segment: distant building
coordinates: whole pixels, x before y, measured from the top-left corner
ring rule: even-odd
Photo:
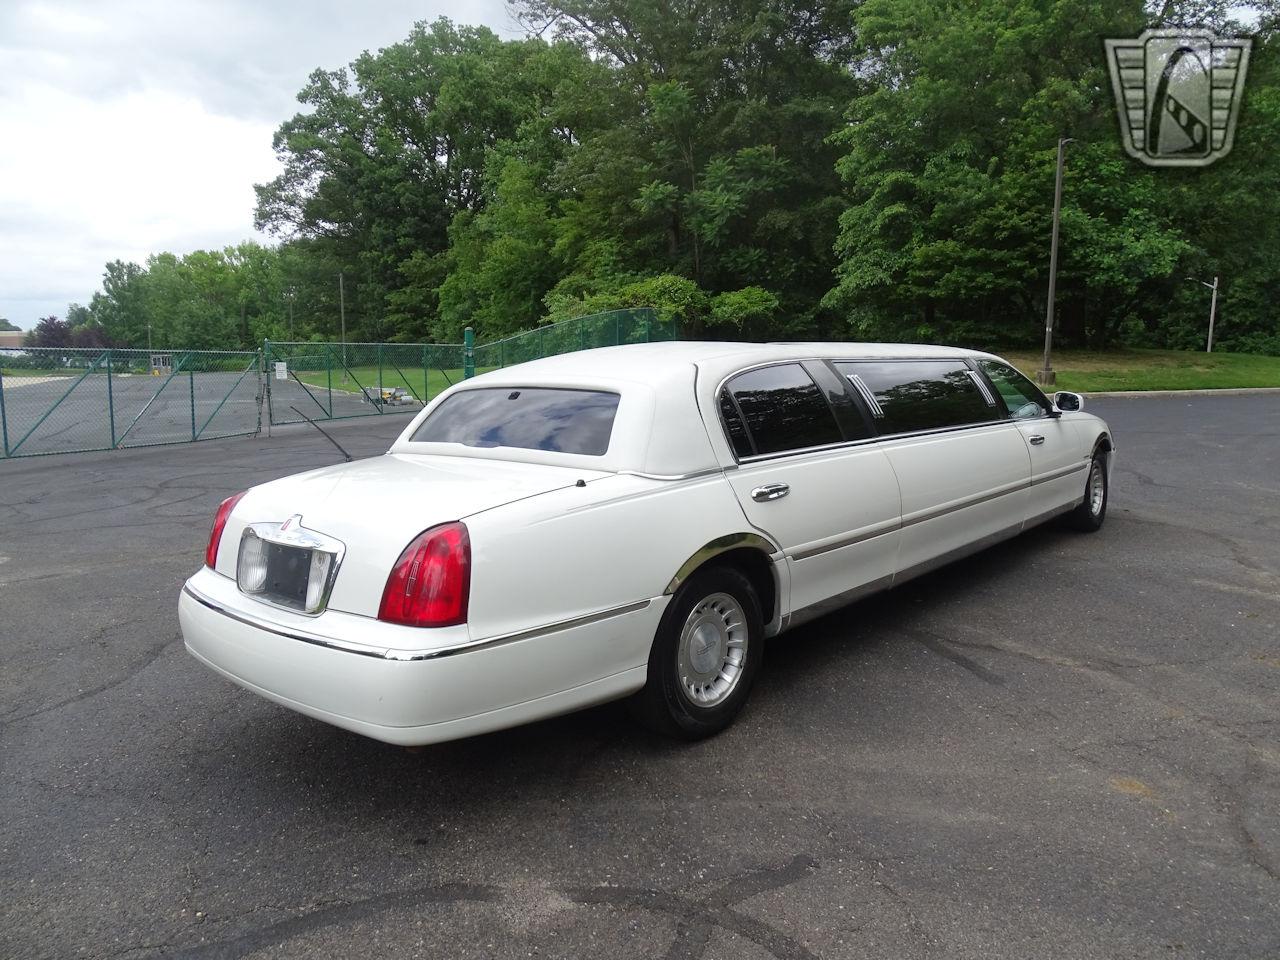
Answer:
[[[27,334],[27,331],[0,331],[0,348],[14,348],[21,347]]]

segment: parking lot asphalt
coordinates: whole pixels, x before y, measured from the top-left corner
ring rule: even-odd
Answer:
[[[198,567],[215,504],[250,484],[336,460],[334,448],[304,425],[272,437],[0,463],[0,958],[438,957],[779,958],[1259,958],[1280,956],[1280,396],[1097,399],[1088,408],[1110,420],[1119,448],[1108,523],[1094,536],[1045,527],[772,641],[748,710],[726,734],[694,745],[668,742],[637,729],[616,704],[518,729],[407,753],[296,715],[223,681],[184,653],[174,612],[181,581]],[[404,420],[381,418],[331,426],[357,456],[381,452]]]

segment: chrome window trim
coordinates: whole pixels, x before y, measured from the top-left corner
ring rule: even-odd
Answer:
[[[240,623],[285,638],[357,655],[398,662],[412,662],[428,660],[488,649],[590,624],[645,609],[653,602],[648,599],[514,633],[432,649],[418,650],[402,650],[358,643],[285,628],[230,609],[203,595],[187,584],[183,589],[192,599],[209,609]]]
[[[989,406],[996,407],[997,403],[987,385],[978,372],[968,367],[966,371],[968,375],[976,385]]]
[[[937,428],[930,430],[893,434],[886,434],[858,440],[801,449],[774,454],[759,455],[738,460],[739,466],[747,466],[771,460],[842,449],[871,444],[938,435],[982,428],[988,428],[998,426],[1013,426],[1014,421],[1002,418],[950,427]]]
[[[846,374],[843,376],[855,387],[869,407],[874,419],[883,421],[884,415],[883,409],[878,400],[858,373]]]

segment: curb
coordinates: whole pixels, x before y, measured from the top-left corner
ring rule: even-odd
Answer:
[[[1280,394],[1280,387],[1256,387],[1248,388],[1197,389],[1175,390],[1126,391],[1088,392],[1081,394],[1088,398],[1118,398],[1196,396],[1235,396]]]

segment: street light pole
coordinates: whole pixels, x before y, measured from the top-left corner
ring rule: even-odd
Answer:
[[[1050,267],[1046,315],[1045,344],[1043,366],[1036,374],[1037,381],[1043,386],[1053,386],[1057,380],[1051,364],[1051,355],[1055,305],[1060,216],[1066,143],[1074,142],[1073,138],[1060,138],[1058,143],[1052,228]]]
[[[1212,351],[1216,312],[1216,302],[1218,294],[1219,282],[1219,276],[1215,275],[1212,284],[1194,277],[1187,277],[1184,279],[1195,282],[1198,282],[1211,289],[1212,293],[1206,352],[1211,353]]]
[[[1219,277],[1215,275],[1212,286],[1211,307],[1206,353],[1211,353],[1213,345],[1214,326],[1216,311],[1216,302],[1218,294]]]

